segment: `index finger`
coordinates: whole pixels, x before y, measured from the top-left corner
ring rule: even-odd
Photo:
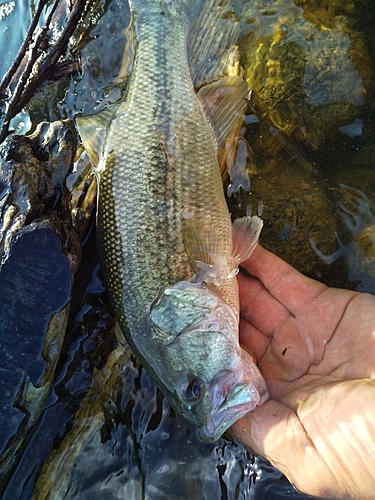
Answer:
[[[241,263],[241,267],[246,270],[249,274],[258,278],[269,292],[274,297],[280,302],[294,315],[313,298],[318,296],[327,288],[324,284],[306,277],[300,273],[291,266],[275,255],[258,245],[249,259]]]

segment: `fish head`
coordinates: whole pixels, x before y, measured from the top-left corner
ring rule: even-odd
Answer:
[[[238,340],[238,321],[232,308],[214,291],[202,283],[180,282],[172,287],[167,287],[152,307],[150,316],[152,337],[160,345],[158,366],[153,366],[165,395],[176,412],[198,428],[201,438],[208,442],[215,442],[236,420],[268,398],[268,391],[262,375],[249,354],[240,347]]]

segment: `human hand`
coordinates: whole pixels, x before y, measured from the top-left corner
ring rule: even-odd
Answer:
[[[375,297],[367,294],[332,288],[304,276],[276,256],[258,246],[251,257],[241,265],[251,276],[238,273],[241,305],[240,339],[242,346],[254,356],[269,388],[271,399],[236,422],[231,428],[231,434],[252,450],[268,459],[273,465],[283,472],[297,489],[310,495],[327,498],[375,499]]]

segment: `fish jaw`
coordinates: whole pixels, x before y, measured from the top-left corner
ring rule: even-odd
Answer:
[[[209,442],[215,442],[237,419],[269,398],[267,386],[251,355],[241,348],[238,342],[238,323],[235,312],[213,289],[202,283],[179,282],[163,291],[153,305],[150,312],[151,337],[155,344],[154,349],[149,349],[145,356],[155,373],[160,386],[175,411],[199,429],[202,439]]]
[[[199,436],[203,441],[211,443],[217,441],[226,430],[236,421],[269,399],[269,394],[267,386],[260,371],[253,361],[251,356],[243,349],[239,365],[235,370],[225,374],[213,383],[211,390],[211,404],[213,409],[206,423],[199,430]]]

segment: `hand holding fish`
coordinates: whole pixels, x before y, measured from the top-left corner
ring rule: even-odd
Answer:
[[[375,297],[367,294],[332,288],[304,276],[277,257],[258,246],[253,256],[241,265],[249,274],[239,273],[241,313],[240,333],[242,346],[251,350],[268,385],[271,399],[242,418],[232,426],[231,433],[253,451],[265,457],[284,473],[297,489],[311,495],[327,498],[374,498],[375,484],[375,335]]]

